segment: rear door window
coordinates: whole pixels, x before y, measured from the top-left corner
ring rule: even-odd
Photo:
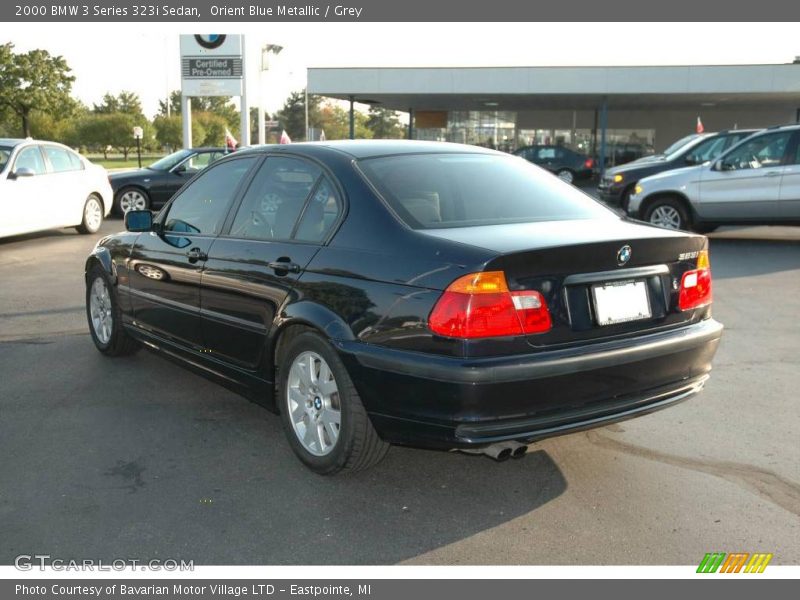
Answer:
[[[65,149],[53,146],[46,146],[42,146],[54,173],[73,171],[77,169],[74,162],[70,156],[71,153]]]
[[[297,227],[294,239],[307,242],[320,243],[324,241],[337,221],[341,211],[341,202],[332,183],[326,175],[320,180],[307,204]]]
[[[231,236],[265,241],[293,239],[298,219],[301,215],[311,192],[316,189],[322,174],[321,168],[315,164],[297,158],[274,156],[268,158],[253,179],[239,207],[230,231]],[[307,234],[312,235],[310,225]]]

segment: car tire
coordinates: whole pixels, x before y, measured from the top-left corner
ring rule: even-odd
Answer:
[[[620,198],[620,207],[623,211],[623,212],[627,213],[628,207],[630,203],[630,197],[633,192],[635,187],[635,183],[625,188]]]
[[[556,172],[556,176],[563,181],[567,183],[573,184],[575,180],[575,174],[569,169],[561,169]]]
[[[102,199],[97,194],[90,194],[84,205],[81,224],[76,227],[77,231],[82,234],[93,234],[97,232],[102,225],[105,211]]]
[[[133,354],[141,348],[140,344],[127,333],[122,325],[122,316],[115,290],[106,271],[96,263],[89,271],[87,278],[86,291],[86,309],[87,319],[92,340],[99,351],[107,356],[115,357]]]
[[[691,226],[691,220],[684,204],[679,200],[673,197],[662,197],[655,200],[648,204],[644,214],[644,221],[667,229],[684,230],[688,230]]]
[[[326,339],[314,331],[306,328],[297,328],[287,333],[291,337],[282,341],[278,364],[277,403],[286,436],[293,451],[305,465],[318,474],[331,475],[341,472],[354,472],[366,469],[380,462],[386,455],[389,445],[381,439],[375,431],[352,381],[337,353]]]
[[[128,186],[119,190],[115,196],[114,203],[114,211],[116,215],[123,216],[129,210],[135,209],[140,210],[145,210],[149,208],[151,204],[149,194],[140,188],[133,186]]]

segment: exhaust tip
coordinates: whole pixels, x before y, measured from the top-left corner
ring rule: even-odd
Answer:
[[[504,448],[498,452],[496,456],[496,460],[499,461],[504,461],[512,457],[512,450],[509,448]]]
[[[528,450],[528,446],[523,444],[515,448],[512,453],[512,457],[515,458],[521,458],[525,456]]]

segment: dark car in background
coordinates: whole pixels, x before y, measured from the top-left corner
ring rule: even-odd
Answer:
[[[606,170],[601,179],[598,188],[599,197],[606,203],[626,209],[629,203],[630,196],[639,180],[662,172],[703,163],[716,158],[728,149],[757,131],[756,129],[722,131],[717,133],[693,134],[682,138],[670,146],[664,153],[645,158],[617,167]]]
[[[130,210],[157,209],[164,205],[191,177],[231,151],[221,146],[180,150],[166,156],[142,169],[110,173],[109,178],[114,195],[113,211],[120,215]]]
[[[543,170],[506,154],[471,146],[425,142],[376,140],[272,145],[238,151],[199,174],[157,214],[136,210],[126,213],[126,231],[101,239],[85,263],[86,305],[90,334],[99,352],[109,356],[127,355],[144,345],[245,394],[280,414],[291,449],[314,471],[325,474],[363,469],[382,460],[390,443],[484,453],[496,459],[523,454],[534,440],[608,424],[668,407],[699,392],[707,380],[723,327],[711,317],[712,290],[707,237],[654,227],[625,218]]]
[[[605,167],[611,167],[624,164],[652,155],[652,149],[640,143],[624,142],[608,142],[605,154]]]
[[[536,165],[546,169],[568,183],[572,183],[578,180],[584,180],[592,178],[595,161],[591,158],[560,145],[533,145],[521,147],[512,153],[521,157]]]

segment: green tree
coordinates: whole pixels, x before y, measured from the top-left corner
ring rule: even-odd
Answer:
[[[166,99],[159,100],[159,107],[158,116],[163,116],[163,117],[175,115],[180,115],[182,111],[181,100],[181,90],[175,90],[169,93],[169,97]]]
[[[23,136],[27,137],[31,135],[30,119],[32,111],[53,112],[63,103],[71,101],[70,94],[74,77],[70,75],[71,70],[63,57],[50,55],[46,50],[37,49],[26,53],[14,53],[12,43],[0,45],[0,106],[6,106],[21,122]]]
[[[77,134],[77,124],[87,112],[86,107],[76,100],[71,100],[49,112],[37,110],[31,111],[29,118],[31,136],[37,138],[60,142],[73,147],[80,147],[81,142]]]
[[[199,113],[212,113],[224,118],[228,126],[232,130],[239,127],[239,116],[240,112],[235,105],[231,103],[231,97],[227,96],[220,96],[216,97],[191,97],[192,112],[193,116]],[[170,93],[169,98],[160,100],[158,116],[167,116],[167,108],[169,105],[169,115],[181,115],[182,111],[180,90],[175,90]]]
[[[162,146],[167,147],[172,150],[182,147],[182,124],[180,116],[173,116],[157,115],[153,122],[157,142]]]
[[[292,92],[276,115],[276,118],[292,139],[300,141],[306,139],[305,122],[305,90]],[[308,96],[308,119],[309,127],[323,127],[321,109],[322,97],[314,94]]]
[[[366,123],[366,127],[371,130],[375,139],[400,139],[405,137],[405,131],[403,126],[400,122],[396,111],[374,106],[370,106],[367,117]]]
[[[207,112],[200,112],[193,115],[193,124],[196,123],[204,130],[205,134],[202,138],[196,137],[193,126],[193,146],[225,146],[225,139],[226,129],[230,129],[229,124],[223,117],[218,114]]]
[[[9,107],[0,104],[0,137],[15,137],[19,135],[15,122],[17,118],[15,114],[11,111]]]
[[[32,137],[73,145],[75,138],[74,132],[75,126],[75,122],[71,119],[60,119],[49,113],[36,110],[38,111],[32,111],[29,117],[29,124]]]
[[[107,92],[104,96],[101,104],[93,106],[93,112],[100,114],[104,114],[123,113],[133,115],[137,117],[143,116],[143,111],[141,101],[139,97],[136,93],[128,91],[122,91],[117,96]]]
[[[110,114],[119,112],[119,102],[116,96],[109,92],[107,92],[103,97],[101,104],[94,104],[92,110],[96,114]]]
[[[327,105],[321,109],[321,122],[318,126],[323,129],[327,140],[349,139],[349,111],[339,106]],[[372,139],[373,133],[367,126],[367,115],[356,110],[354,114],[355,122],[355,129],[354,133],[356,139]]]
[[[118,112],[109,114],[91,114],[86,116],[79,125],[77,134],[84,144],[92,148],[101,150],[107,159],[109,146],[122,153],[126,160],[130,151],[136,146],[136,141],[133,136],[133,127],[138,125],[150,129],[149,124],[138,121],[135,116],[123,113]],[[153,134],[145,131],[145,141]]]

